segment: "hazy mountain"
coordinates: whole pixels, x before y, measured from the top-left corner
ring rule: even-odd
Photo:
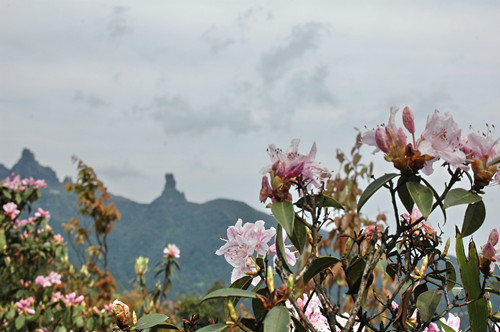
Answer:
[[[112,199],[122,214],[122,218],[108,238],[109,250],[108,260],[110,269],[122,290],[133,288],[129,282],[134,276],[134,264],[136,256],[150,257],[149,272],[149,288],[154,286],[151,279],[154,274],[154,265],[162,259],[163,249],[168,243],[175,243],[181,249],[181,271],[173,280],[171,292],[205,291],[214,281],[220,279],[229,282],[231,268],[222,257],[215,255],[215,251],[223,244],[221,236],[225,238],[227,227],[234,224],[238,218],[251,222],[261,219],[266,221],[269,225],[276,226],[273,218],[252,208],[244,203],[227,199],[217,199],[201,204],[187,201],[184,194],[177,190],[174,175],[166,173],[164,189],[160,196],[149,204],[142,204],[114,194]],[[40,165],[31,151],[24,149],[21,158],[10,171],[0,164],[0,176],[4,178],[14,172],[22,177],[32,177],[46,180],[48,187],[42,190],[42,197],[35,205],[50,211],[52,228],[66,237],[61,226],[70,218],[76,216],[76,196],[66,192],[64,184],[59,181],[55,172],[49,167]]]

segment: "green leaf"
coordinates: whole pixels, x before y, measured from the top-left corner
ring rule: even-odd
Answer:
[[[455,286],[457,280],[456,275],[456,271],[454,266],[451,262],[447,261],[446,260],[445,266],[446,264],[447,273],[446,271],[447,281],[447,291],[451,291]]]
[[[488,286],[487,291],[489,291],[498,295],[500,295],[500,281],[497,281],[499,280],[489,278],[489,279],[486,280],[486,285]]]
[[[218,289],[212,292],[211,292],[203,297],[200,302],[202,302],[211,299],[220,298],[235,297],[252,298],[256,298],[257,294],[255,292],[251,291],[234,288],[221,288],[223,289]]]
[[[440,196],[437,192],[432,186],[425,178],[421,178],[422,182],[424,182],[427,187],[432,190],[434,197],[436,200],[436,201],[440,207],[441,210],[443,214],[444,219],[444,223],[446,223],[447,218],[446,211],[443,206],[443,201],[442,201]]]
[[[293,230],[295,214],[292,202],[284,201],[286,202],[276,202],[271,205],[271,210],[273,215],[280,225],[285,229],[285,230],[289,237],[293,234]]]
[[[24,326],[26,321],[24,316],[22,315],[21,315],[17,317],[15,321],[15,326],[17,330],[21,330]]]
[[[458,262],[462,281],[467,297],[467,301],[473,301],[468,305],[468,309],[471,331],[480,332],[487,332],[488,307],[487,302],[482,293],[480,277],[479,264],[475,243],[472,240],[469,245],[469,258],[466,257],[462,237],[457,229],[456,242],[456,255]]]
[[[419,313],[419,314],[423,321],[430,322],[440,303],[442,299],[442,293],[438,290],[429,290],[422,293],[417,299],[417,303],[416,303]]]
[[[415,182],[407,182],[406,184],[408,191],[414,202],[424,217],[427,218],[430,214],[432,210],[433,200],[433,195],[432,190],[427,187]]]
[[[311,265],[308,269],[304,274],[303,278],[304,280],[305,285],[306,284],[316,275],[327,268],[328,268],[341,261],[337,258],[329,256],[325,256],[323,257],[319,257],[314,260],[311,264]]]
[[[306,227],[299,219],[295,219],[294,222],[293,233],[290,237],[290,239],[293,244],[300,254],[302,254],[306,241],[307,236],[307,232]]]
[[[169,329],[179,330],[176,326],[168,323],[166,323],[166,321],[169,317],[165,315],[156,313],[152,313],[152,314],[145,315],[140,318],[137,322],[131,329],[134,330],[142,330],[147,329],[153,327],[157,327]]]
[[[489,162],[488,166],[491,166],[495,164],[500,163],[500,156],[498,156],[498,157]]]
[[[401,174],[394,173],[390,173],[384,175],[370,183],[367,187],[363,192],[358,202],[357,210],[359,214],[359,212],[364,205],[373,194],[377,191],[385,184],[394,178],[400,175]]]
[[[217,323],[219,324],[208,325],[197,330],[195,331],[200,332],[217,332],[222,331],[227,328],[227,325],[222,323]]]
[[[444,321],[439,321],[440,324],[444,331],[445,332],[457,332],[452,328],[450,327],[446,324],[442,322]]]
[[[419,183],[420,181],[419,177],[413,176],[402,176],[398,179],[397,186],[398,190],[397,190],[399,198],[407,211],[407,212],[411,214],[413,208],[414,202],[408,191],[406,184],[406,183],[410,182],[414,182]]]
[[[251,283],[253,279],[251,276],[245,276],[233,282],[230,286],[230,288],[243,289],[247,289]]]
[[[3,229],[0,229],[0,251],[2,251],[7,242],[6,243],[6,238],[5,233]]]
[[[281,225],[278,225],[276,237],[276,245],[277,255],[283,266],[288,272],[292,273],[291,269],[288,264],[285,253],[285,249],[284,242],[278,239],[283,239],[282,229]]]
[[[486,209],[483,200],[473,204],[469,204],[466,210],[464,217],[464,221],[462,227],[462,232],[461,230],[462,237],[468,236],[472,234],[480,228],[483,223],[485,219],[486,213]]]
[[[308,195],[301,198],[295,203],[298,207],[303,208],[307,205],[311,206],[331,207],[339,209],[344,209],[343,205],[333,198],[334,197],[318,194],[316,195]]]
[[[452,206],[464,204],[472,204],[478,202],[482,200],[481,196],[470,192],[462,188],[456,188],[449,191],[446,195],[444,199],[443,207],[446,209]]]
[[[291,316],[292,320],[293,320],[294,328],[293,332],[308,332],[308,331],[302,324],[298,319],[293,316]]]
[[[290,314],[287,308],[283,306],[275,306],[268,312],[264,320],[264,332],[289,332],[290,328],[291,319]]]

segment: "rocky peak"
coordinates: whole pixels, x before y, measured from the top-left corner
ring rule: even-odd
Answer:
[[[177,203],[186,201],[184,193],[180,192],[176,189],[176,182],[173,174],[167,173],[165,176],[165,185],[161,196],[156,199],[153,203]]]
[[[36,160],[33,152],[26,148],[24,148],[22,152],[21,157],[16,164],[12,167],[11,172],[13,172],[17,175],[20,175],[22,178],[27,177],[32,177],[35,179],[41,179],[45,180],[49,187],[61,186],[56,174],[50,167],[46,167],[39,164]]]

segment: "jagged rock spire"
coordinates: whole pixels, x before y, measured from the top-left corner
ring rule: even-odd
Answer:
[[[184,202],[186,201],[184,193],[180,192],[176,189],[176,182],[173,174],[167,173],[165,176],[165,185],[161,196],[157,198],[154,202],[168,203],[177,202]]]

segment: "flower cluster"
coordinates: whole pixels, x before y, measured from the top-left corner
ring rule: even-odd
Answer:
[[[168,244],[168,245],[163,251],[165,259],[166,258],[180,258],[180,249],[174,244]]]
[[[218,255],[223,255],[228,263],[234,268],[231,277],[231,283],[248,274],[254,274],[257,270],[255,262],[252,258],[255,256],[265,256],[268,251],[276,252],[275,245],[269,246],[268,242],[276,235],[276,231],[274,227],[266,230],[264,221],[260,220],[253,223],[243,223],[242,219],[238,219],[235,225],[227,228],[227,239],[225,244],[215,252]],[[290,264],[295,264],[295,255],[289,250],[287,245],[285,253]],[[254,279],[252,284],[257,284],[258,280]]]
[[[61,275],[55,272],[51,272],[47,277],[40,275],[35,278],[35,283],[40,285],[44,288],[52,286],[52,285],[61,284]]]
[[[406,134],[402,128],[396,126],[395,119],[398,109],[392,107],[388,124],[366,132],[362,135],[362,141],[377,148],[375,152],[379,150],[384,151],[386,160],[392,162],[397,169],[404,173],[408,172],[415,173],[421,170],[428,176],[433,172],[432,164],[436,161],[441,159],[453,167],[468,170],[470,164],[474,172],[475,190],[480,190],[494,178],[500,178],[499,171],[496,165],[488,164],[500,155],[500,147],[499,140],[491,137],[491,130],[486,134],[474,132],[464,136],[449,112],[443,114],[436,110],[427,120],[426,127],[417,140],[415,136],[415,127],[413,111],[409,107],[405,107],[403,111],[403,126],[412,134],[413,141],[408,144]]]
[[[47,187],[46,181],[42,180],[34,180],[33,177],[27,178],[21,180],[20,176],[13,173],[12,172],[11,176],[3,180],[2,186],[9,189],[17,191],[17,190],[22,191],[26,190],[28,187],[32,187],[34,189],[38,189]]]
[[[261,202],[265,202],[269,198],[273,201],[291,201],[290,188],[298,178],[307,186],[311,184],[319,187],[321,174],[324,170],[314,161],[316,153],[316,144],[314,143],[308,155],[298,153],[299,139],[294,139],[286,152],[278,148],[274,145],[269,145],[268,151],[272,164],[262,169],[261,173],[265,174],[262,179],[262,187],[260,193],[260,198]],[[303,191],[304,188],[298,188]],[[269,178],[267,176],[268,172]]]

